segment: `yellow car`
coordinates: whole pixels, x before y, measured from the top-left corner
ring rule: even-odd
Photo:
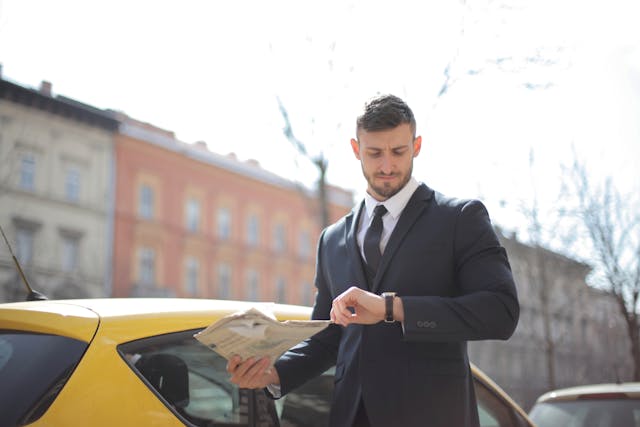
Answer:
[[[263,304],[233,301],[182,299],[107,299],[40,301],[0,304],[0,426],[209,426],[321,426],[327,424],[333,381],[331,370],[276,402],[267,398],[263,391],[239,389],[229,382],[224,359],[195,339],[193,335],[223,316]],[[472,366],[482,426],[503,427],[533,426],[525,413],[495,384],[476,368]],[[309,307],[269,304],[278,319],[307,319],[311,311]]]

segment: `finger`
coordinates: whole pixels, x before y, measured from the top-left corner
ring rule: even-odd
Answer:
[[[233,372],[231,379],[232,382],[239,384],[245,381],[247,371],[251,368],[255,362],[255,358],[252,357],[238,364]]]
[[[238,366],[242,360],[238,355],[234,355],[230,360],[229,358],[226,368],[229,373],[234,373]]]
[[[244,383],[246,388],[257,388],[265,386],[264,382],[266,370],[269,368],[270,362],[270,358],[265,357],[260,359],[253,364],[244,376]]]
[[[344,322],[344,318],[341,316],[337,314],[335,316],[334,323],[343,326],[345,326]]]
[[[342,324],[342,317],[340,313],[340,309],[339,306],[337,299],[333,301],[331,310],[330,314],[332,318],[333,321],[338,324]]]
[[[355,307],[356,305],[355,303],[350,300],[346,299],[339,299],[341,300],[336,301],[336,305],[338,312],[339,316],[344,319],[347,319],[351,317],[353,313],[352,314],[352,309],[349,307]]]
[[[339,302],[336,302],[333,307],[334,310],[335,322],[341,325],[346,326],[351,315],[351,313],[348,308],[344,306],[345,305]]]

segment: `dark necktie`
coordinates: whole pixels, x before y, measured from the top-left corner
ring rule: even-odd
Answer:
[[[366,232],[363,244],[363,248],[367,264],[374,273],[376,272],[381,258],[380,246],[380,242],[383,226],[382,217],[388,212],[384,205],[377,205],[374,210],[372,222]]]

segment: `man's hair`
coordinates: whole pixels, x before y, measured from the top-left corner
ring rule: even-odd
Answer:
[[[365,104],[363,113],[357,117],[356,137],[361,130],[368,131],[379,131],[391,129],[405,123],[410,125],[414,138],[416,131],[416,122],[413,112],[405,102],[397,96],[388,94],[377,96],[371,99]]]

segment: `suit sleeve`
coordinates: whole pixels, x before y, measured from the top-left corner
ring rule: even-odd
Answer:
[[[453,239],[453,280],[455,291],[452,296],[401,296],[405,313],[404,324],[404,339],[410,341],[442,342],[493,339],[507,339],[514,333],[519,317],[519,305],[515,285],[506,252],[498,240],[486,210],[481,202],[473,200],[463,204],[457,209]]]
[[[282,396],[313,378],[335,365],[342,332],[342,328],[332,323],[330,326],[289,350],[275,363],[275,367],[278,372],[281,382],[281,392]],[[312,314],[312,319],[328,320],[332,302],[332,297],[324,277],[322,265],[322,248],[326,230],[320,236],[317,254],[315,282],[317,289],[316,300]]]

